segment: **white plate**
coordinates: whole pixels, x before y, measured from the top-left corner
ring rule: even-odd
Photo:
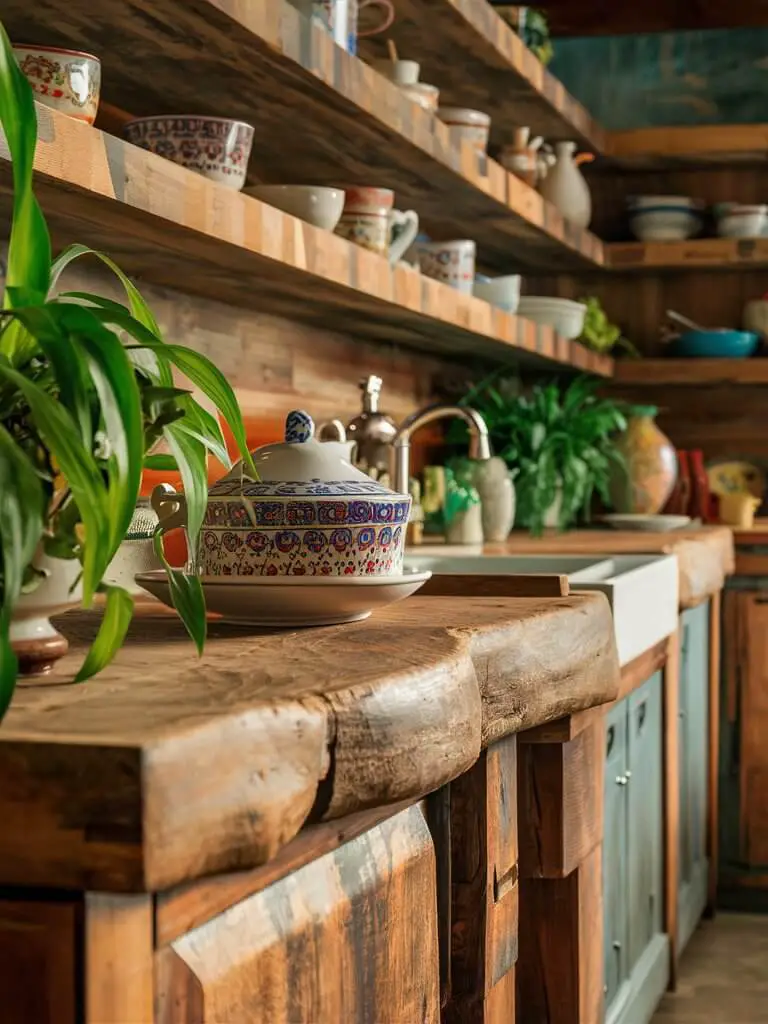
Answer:
[[[683,515],[666,515],[662,514],[654,515],[632,514],[610,514],[602,516],[602,520],[607,524],[617,529],[622,529],[649,532],[663,532],[683,528],[691,523],[691,517]]]
[[[208,610],[219,615],[226,621],[272,627],[318,626],[352,622],[367,618],[376,609],[402,600],[417,591],[431,576],[431,571],[422,571],[393,576],[349,577],[287,576],[257,576],[241,578],[203,576],[201,580]],[[164,603],[172,606],[167,578],[163,570],[137,574],[136,582]]]

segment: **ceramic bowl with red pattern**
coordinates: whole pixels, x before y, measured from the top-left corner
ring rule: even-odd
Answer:
[[[98,109],[101,79],[101,63],[97,57],[83,52],[48,46],[14,45],[13,50],[20,68],[33,89],[37,101],[68,116],[92,125]]]

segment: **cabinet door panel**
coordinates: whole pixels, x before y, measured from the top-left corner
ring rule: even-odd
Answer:
[[[744,645],[740,655],[741,696],[739,709],[740,731],[740,794],[741,850],[742,858],[749,866],[765,866],[768,862],[768,628],[768,594],[756,593],[741,593],[739,632]]]
[[[662,675],[658,671],[644,684],[629,696],[629,758],[630,778],[628,788],[629,942],[629,957],[630,971],[654,937],[662,931],[663,854],[662,849]]]
[[[694,866],[702,863],[706,857],[706,835],[708,783],[709,667],[709,602],[685,612],[690,625],[688,641],[688,670],[686,679],[687,699],[685,722],[685,738],[689,785],[689,802],[687,806],[681,803],[681,818],[684,814],[689,821],[691,862]]]
[[[688,748],[688,723],[690,715],[690,698],[691,688],[689,682],[691,671],[691,624],[687,612],[683,615],[679,630],[680,638],[680,664],[678,726],[679,756],[678,766],[679,774],[678,870],[678,885],[686,885],[690,880],[692,869],[692,847],[691,826],[689,810],[691,795],[690,762]]]
[[[627,749],[627,701],[622,701],[614,707],[606,717],[606,757],[604,831],[603,854],[605,1005],[609,1007],[627,976],[627,823],[626,791]]]

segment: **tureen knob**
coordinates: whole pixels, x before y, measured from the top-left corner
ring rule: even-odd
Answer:
[[[309,414],[302,410],[293,410],[287,415],[285,426],[285,442],[293,444],[305,442],[313,438],[315,429],[313,421]]]

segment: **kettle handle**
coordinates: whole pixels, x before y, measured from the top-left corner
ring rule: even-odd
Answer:
[[[162,532],[173,529],[186,527],[187,523],[186,502],[183,494],[179,494],[170,484],[159,484],[153,490],[150,501],[153,509],[158,517],[160,527]]]

